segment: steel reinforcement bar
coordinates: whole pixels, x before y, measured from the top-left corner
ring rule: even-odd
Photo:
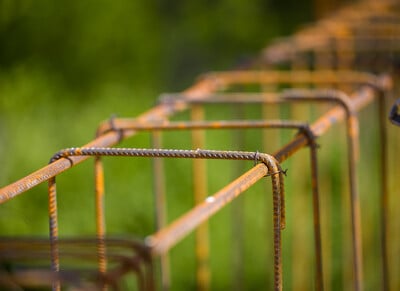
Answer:
[[[203,121],[186,121],[182,122],[156,121],[149,123],[138,122],[134,119],[128,120],[124,120],[120,124],[120,119],[113,117],[109,120],[109,129],[101,125],[97,133],[102,134],[101,130],[102,128],[106,131],[113,130],[121,133],[125,130],[148,131],[195,130],[204,129],[209,130],[232,129],[297,129],[299,133],[304,133],[308,140],[308,144],[310,148],[310,161],[312,184],[313,210],[315,247],[316,273],[315,277],[317,290],[323,290],[323,281],[320,219],[317,160],[317,149],[315,137],[310,129],[308,124],[302,122],[278,120],[257,120]],[[155,185],[155,196],[157,223],[158,229],[166,226],[165,219],[161,214],[166,212],[166,202],[165,191],[161,182],[155,179],[164,179],[162,170],[158,169],[157,174],[154,178],[157,185]],[[105,223],[104,205],[103,201],[104,191],[101,190],[102,196],[96,195],[96,209],[98,225],[97,232],[97,237],[105,237],[105,231],[104,227]],[[161,255],[161,266],[163,285],[169,286],[169,267],[167,254]],[[99,158],[96,159],[96,189],[100,189],[104,189],[104,180],[101,162]],[[106,261],[104,248],[100,245],[99,249],[100,265],[100,271],[105,272]],[[283,228],[286,224],[285,219],[285,200],[282,196],[281,203],[281,222]],[[208,258],[201,257],[205,262],[200,264],[208,272]],[[196,248],[208,249],[208,246],[201,245],[204,241],[199,241]],[[304,101],[300,97],[290,101]],[[168,102],[181,102],[175,99]],[[207,98],[204,102],[213,101]],[[224,102],[229,104],[229,99]]]
[[[284,226],[283,213],[282,208],[284,196],[283,172],[279,164],[274,157],[263,153],[255,152],[226,151],[204,150],[199,149],[195,150],[173,150],[151,149],[103,148],[72,148],[63,150],[54,155],[50,161],[51,163],[63,158],[70,162],[72,167],[73,162],[70,158],[74,156],[97,156],[148,157],[176,158],[242,160],[261,161],[265,166],[267,170],[262,177],[268,174],[272,179],[273,203],[274,239],[274,290],[282,290],[282,270],[281,247],[281,230]],[[173,223],[153,236],[149,237],[146,243],[150,248],[150,252],[154,255],[164,254],[168,250],[187,234],[196,228],[199,224],[221,208],[246,189],[253,184],[248,182],[249,177],[243,176],[235,181],[233,189],[227,186],[228,191],[222,191],[213,196],[204,204],[199,205],[182,217]],[[56,180],[54,176],[49,182],[48,188],[49,194],[49,209],[51,254],[52,270],[57,274],[60,270],[59,254],[58,243],[58,225],[57,202]],[[56,280],[53,284],[53,290],[60,290],[61,286],[60,281]],[[254,182],[259,179],[251,178]]]

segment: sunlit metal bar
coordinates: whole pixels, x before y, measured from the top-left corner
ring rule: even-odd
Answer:
[[[281,233],[281,229],[284,227],[282,217],[281,205],[284,196],[283,189],[283,172],[279,165],[272,156],[255,152],[224,151],[196,150],[171,150],[149,149],[125,149],[103,148],[71,148],[62,150],[54,155],[51,162],[64,158],[70,161],[72,167],[73,163],[70,157],[75,156],[119,156],[142,157],[184,158],[201,159],[218,159],[241,160],[248,160],[259,161],[265,164],[272,178],[273,190],[274,244],[274,290],[282,290]],[[183,220],[184,225],[193,225],[185,228],[176,229],[172,228],[171,232],[172,238],[167,238],[161,243],[155,243],[155,250],[160,248],[166,250],[166,247],[171,247],[171,240],[177,242],[185,231],[190,231],[202,221],[201,216],[193,218],[194,222]],[[59,265],[55,265],[55,262],[59,264],[58,235],[54,228],[50,228],[50,234],[52,265],[52,269],[55,273],[59,273]],[[55,178],[52,178],[49,183],[49,209],[57,209],[56,198],[57,194],[55,188]],[[50,220],[50,225],[57,225],[58,218],[56,210],[49,214]],[[210,209],[219,210],[213,206]],[[56,281],[57,287],[59,287],[59,281]],[[155,251],[163,254],[162,251]],[[222,204],[217,202],[215,205]]]

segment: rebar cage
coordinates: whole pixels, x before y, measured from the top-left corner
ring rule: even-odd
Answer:
[[[393,188],[388,180],[388,171],[396,157],[394,140],[389,148],[387,140],[396,134],[388,124],[388,115],[394,124],[399,124],[398,103],[389,111],[390,98],[395,90],[397,64],[400,58],[400,6],[394,1],[364,1],[345,7],[331,16],[306,27],[289,37],[276,40],[251,61],[245,69],[203,74],[193,86],[180,93],[166,93],[161,95],[156,106],[135,118],[119,118],[114,116],[99,125],[95,139],[82,147],[63,149],[52,156],[48,165],[25,177],[0,189],[0,202],[5,203],[46,181],[48,185],[49,238],[1,238],[0,243],[0,287],[9,290],[41,287],[56,290],[67,288],[75,290],[120,290],[127,286],[141,290],[173,290],[174,283],[171,277],[169,250],[195,230],[196,286],[198,290],[209,290],[212,284],[210,261],[210,234],[208,220],[226,206],[232,204],[231,226],[234,238],[226,242],[234,255],[230,271],[233,275],[232,290],[246,290],[243,273],[245,257],[243,246],[246,240],[258,240],[256,233],[249,239],[244,232],[245,206],[241,195],[265,177],[268,184],[257,199],[267,194],[271,208],[260,214],[267,234],[267,245],[260,243],[255,244],[265,255],[264,289],[331,290],[337,288],[333,266],[339,260],[343,289],[364,290],[374,287],[383,290],[398,290],[400,281],[395,274],[399,267],[390,256],[398,253],[390,235],[396,224],[391,223],[389,199]],[[156,229],[143,238],[120,238],[106,234],[104,157],[148,158],[152,159],[154,206]],[[95,190],[96,230],[91,237],[64,238],[58,227],[58,203],[64,203],[56,188],[56,176],[93,157],[95,163]],[[191,170],[184,172],[192,179],[194,206],[172,222],[167,215],[167,182],[165,159],[191,159]],[[380,144],[379,163],[375,164],[364,158],[365,134],[369,130],[364,111],[374,104],[378,138]],[[212,195],[207,188],[209,175],[219,175],[209,166],[210,160],[230,160],[229,169],[233,167],[234,179]],[[125,148],[111,147],[144,132],[151,133],[152,148]],[[360,166],[371,167],[370,174],[378,179],[379,187],[377,195],[369,195],[359,181],[370,177],[360,177]],[[163,137],[173,131],[190,133],[188,142],[190,149],[180,148],[181,140],[169,149],[163,147]],[[230,132],[233,137],[223,150],[208,149],[210,132]],[[372,220],[363,212],[366,198],[378,214],[378,227],[369,229],[365,223]],[[364,274],[364,269],[373,265],[379,278],[372,283]],[[335,181],[336,175],[330,167],[335,160],[345,164],[336,172],[345,177]],[[332,240],[339,240],[342,246],[339,252],[332,250]],[[246,147],[247,133],[253,139],[252,150]],[[346,152],[337,152],[342,139],[346,142]],[[223,113],[231,108],[235,117],[229,120]],[[378,260],[370,260],[368,252],[379,253]],[[285,274],[291,274],[291,286],[286,285]],[[301,149],[309,147],[309,158],[303,155]],[[342,121],[345,127],[331,128]],[[132,280],[134,284],[120,284],[125,280]],[[312,252],[308,251],[306,245],[313,245]],[[334,231],[341,225],[339,235]]]

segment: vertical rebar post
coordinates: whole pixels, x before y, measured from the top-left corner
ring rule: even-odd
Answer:
[[[321,222],[320,201],[318,173],[317,150],[318,146],[315,140],[316,138],[308,124],[299,130],[307,137],[310,150],[311,183],[312,189],[313,213],[314,227],[314,237],[315,259],[315,289],[319,291],[324,291],[324,284],[323,259],[322,252],[321,229]]]
[[[50,239],[51,269],[54,274],[54,277],[52,281],[52,291],[61,291],[61,285],[59,279],[60,264],[59,260],[58,233],[57,195],[56,184],[56,178],[54,177],[48,180],[48,184],[49,216],[49,229]]]
[[[381,217],[380,221],[381,225],[381,232],[380,236],[381,240],[382,274],[382,290],[386,291],[390,290],[389,283],[390,285],[390,278],[388,256],[387,247],[388,249],[388,229],[390,229],[389,223],[388,214],[390,208],[389,193],[388,187],[389,183],[388,178],[388,155],[387,148],[386,107],[386,98],[388,94],[387,90],[383,91],[380,91],[380,96],[378,100],[379,119],[380,147],[381,154],[380,163],[380,173],[381,189],[380,202],[381,206],[380,213]]]
[[[320,99],[331,100],[339,103],[345,110],[347,118],[347,135],[348,157],[348,164],[350,191],[350,207],[352,238],[353,266],[354,276],[354,290],[358,291],[363,290],[362,253],[361,217],[361,211],[360,202],[357,184],[357,169],[356,165],[359,153],[358,140],[358,120],[350,98],[345,94],[336,90],[321,91],[317,92],[307,92],[303,90],[288,90],[282,94],[287,98],[297,98],[297,96],[301,96],[301,98],[305,98],[309,97],[311,93],[311,99],[316,100]]]
[[[100,157],[95,157],[94,161],[95,181],[95,194],[96,226],[97,248],[99,274],[105,274],[107,270],[107,261],[105,241],[106,225],[105,220],[105,216],[104,193],[105,195],[104,186],[104,172],[103,165],[102,161]],[[102,286],[102,290],[107,290],[107,286]]]
[[[167,202],[165,190],[165,185],[164,164],[162,159],[158,158],[152,158],[153,168],[153,185],[155,205],[155,210],[156,230],[160,230],[167,225]],[[165,291],[169,290],[171,285],[170,276],[170,264],[169,255],[170,254],[166,253],[160,256],[161,278],[161,282],[162,290]],[[160,131],[155,130],[151,132],[151,142],[153,148],[162,148],[162,135]]]
[[[209,231],[208,222],[205,222],[196,229],[195,237],[196,243],[196,259],[197,269],[196,273],[197,287],[197,291],[206,291],[210,289],[210,285],[211,275],[209,267]],[[193,160],[193,183],[194,203],[196,205],[204,201],[207,196],[207,189],[206,160]],[[205,133],[201,130],[192,130],[192,145],[193,149],[204,148],[205,144]],[[195,106],[197,105],[191,107],[191,119],[194,121],[204,119],[204,111],[202,106]]]

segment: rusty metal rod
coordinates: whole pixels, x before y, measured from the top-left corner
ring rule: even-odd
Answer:
[[[58,278],[58,274],[60,270],[60,266],[58,250],[58,218],[57,207],[56,184],[56,178],[52,177],[48,182],[48,196],[49,202],[48,206],[49,208],[48,212],[49,214],[49,230],[50,234],[51,256],[51,270]],[[60,291],[61,287],[59,279],[57,279],[52,282],[52,291]]]
[[[132,120],[128,123],[126,119],[120,123],[122,126],[118,129],[125,130],[134,129],[138,131],[151,131],[156,130],[171,131],[175,131],[199,129],[215,130],[226,129],[252,129],[275,128],[288,128],[299,129],[307,124],[304,122],[288,120],[219,120],[197,121],[180,121],[176,122],[172,121],[157,122],[151,123],[143,123]],[[116,120],[116,124],[119,124],[119,120]]]
[[[352,238],[353,265],[354,277],[354,290],[363,290],[362,253],[361,217],[361,210],[357,182],[356,161],[359,154],[358,143],[358,120],[350,98],[345,94],[336,90],[317,91],[317,92],[306,90],[293,90],[284,91],[283,95],[289,98],[306,98],[310,97],[310,100],[334,100],[342,106],[346,112],[347,124],[348,154],[348,165],[350,189],[351,212]]]
[[[100,275],[106,273],[107,269],[107,260],[105,243],[104,243],[106,228],[104,209],[104,173],[102,161],[99,157],[96,157],[94,166],[95,172],[95,184],[96,218],[96,224],[97,238],[98,242],[97,245],[98,263]],[[107,289],[104,285],[101,290],[106,291]]]
[[[196,228],[195,235],[195,240],[196,248],[195,246],[196,266],[196,273],[197,291],[206,291],[210,290],[211,274],[209,267],[210,256],[209,237],[209,228],[208,221],[206,221]],[[201,203],[208,195],[207,185],[208,185],[206,172],[207,172],[205,160],[196,159],[192,161],[193,175],[193,196],[195,205]],[[192,148],[205,148],[205,134],[203,130],[194,130],[191,132],[192,142]],[[191,120],[194,122],[204,119],[204,110],[202,106],[195,106],[197,105],[191,107]]]
[[[165,190],[165,185],[164,166],[163,159],[154,158],[152,159],[153,167],[153,184],[155,204],[155,210],[156,230],[160,230],[167,225],[167,212],[166,208],[167,202]],[[167,253],[160,256],[161,282],[161,287],[163,291],[169,290],[171,285],[169,256]],[[157,131],[152,131],[151,138],[151,143],[153,148],[162,148],[162,132],[155,130]]]
[[[381,230],[380,234],[381,246],[381,260],[382,290],[385,291],[389,291],[390,278],[388,250],[388,233],[389,225],[388,212],[390,208],[389,194],[388,169],[387,131],[386,124],[387,120],[386,113],[386,99],[388,92],[386,91],[381,91],[380,97],[378,100],[378,105],[380,141],[380,153],[381,157],[380,162],[380,173],[381,189],[380,202],[381,206],[380,215]]]
[[[224,87],[234,84],[265,84],[288,83],[292,84],[296,83],[305,84],[303,83],[320,84],[333,84],[337,83],[344,84],[374,84],[376,87],[381,85],[380,77],[369,73],[345,70],[334,71],[330,70],[314,71],[275,71],[256,70],[252,71],[239,71],[217,72],[211,72],[203,75],[203,78],[208,79],[213,79]]]
[[[189,212],[171,224],[170,226],[147,238],[146,241],[150,248],[153,255],[157,256],[167,251],[185,236],[209,217],[260,179],[270,172],[265,164],[259,164],[236,180],[221,190],[213,196],[208,197],[205,202],[197,206]],[[274,257],[274,290],[282,290],[282,270],[281,261],[280,224],[279,205],[281,196],[277,194],[280,190],[279,183],[279,174],[272,174],[273,181],[274,205]],[[279,167],[270,167],[274,171],[279,171]]]
[[[144,124],[132,122],[128,128],[122,128],[118,127],[118,119],[112,119],[114,130],[124,130],[128,129],[141,130],[186,130],[195,128],[198,129],[221,129],[228,128],[232,129],[237,128],[288,128],[297,129],[305,133],[309,140],[311,155],[312,177],[313,184],[317,185],[316,178],[316,153],[314,137],[307,124],[301,122],[285,121],[278,120],[274,121],[259,121],[255,120],[239,121],[210,121],[206,122],[202,121],[182,122],[171,122],[165,121],[160,124],[156,122],[153,124]],[[323,290],[322,275],[322,265],[320,229],[319,230],[320,224],[319,196],[317,187],[313,187],[313,191],[314,227],[316,249],[316,282],[317,290]],[[281,199],[281,219],[282,229],[285,225],[285,212],[284,199]],[[284,193],[283,188],[280,193]]]
[[[199,150],[173,150],[151,149],[128,149],[124,148],[120,149],[114,148],[71,148],[69,149],[61,150],[52,157],[51,162],[64,158],[70,161],[72,166],[73,162],[69,157],[76,156],[118,156],[141,157],[185,158],[200,159],[219,159],[242,160],[249,160],[260,161],[266,165],[272,178],[273,190],[274,236],[274,290],[282,290],[281,234],[280,233],[283,226],[281,222],[281,201],[285,194],[280,192],[283,189],[282,170],[274,158],[266,154],[255,152],[223,151]],[[50,198],[49,201],[50,208],[57,209],[57,205],[53,203],[56,199],[56,191],[49,191]],[[53,261],[57,261],[59,257],[57,243],[51,244]],[[56,223],[58,219],[56,213],[50,217],[50,224]],[[50,232],[51,241],[55,240],[53,235],[58,235],[53,232]],[[176,235],[175,230],[171,234]],[[182,228],[179,232],[183,232]]]
[[[303,123],[290,121],[283,121],[279,120],[273,121],[259,121],[255,120],[239,121],[211,121],[173,122],[166,121],[162,122],[154,122],[154,124],[142,124],[134,121],[129,124],[124,123],[124,127],[119,127],[118,119],[112,119],[112,129],[122,131],[127,129],[142,130],[179,130],[202,129],[235,129],[240,128],[244,129],[257,128],[286,128],[297,129],[303,132],[308,132],[309,141],[310,145],[314,143],[314,138],[311,132],[309,132],[308,125]],[[318,258],[316,270],[318,275],[322,274],[322,267],[320,235],[320,229],[315,230],[316,250],[316,257]],[[313,192],[313,197],[314,217],[314,227],[319,227],[320,223],[318,190],[314,187]],[[283,228],[285,225],[285,210],[284,199],[282,199],[281,208],[281,213],[282,215],[281,222]],[[204,280],[203,276],[199,276],[198,282],[200,283],[201,288],[208,288],[208,280]],[[317,290],[323,290],[322,281],[317,278]],[[204,261],[203,252],[200,252],[201,257],[197,259],[204,262],[199,265],[205,266],[207,264]],[[199,244],[204,248],[203,242]],[[313,146],[310,151],[315,151]],[[312,155],[316,157],[316,152]],[[311,160],[311,165],[313,165],[313,160]],[[313,179],[317,178],[315,177],[313,172]],[[284,193],[283,188],[280,193]],[[165,210],[160,210],[162,214]]]
[[[351,195],[352,235],[353,233],[353,261],[354,265],[353,267],[355,274],[355,287],[357,291],[363,288],[361,286],[362,282],[362,271],[359,269],[362,268],[362,256],[361,233],[360,210],[359,201],[356,184],[356,174],[355,169],[356,159],[358,155],[358,148],[356,139],[358,134],[357,121],[350,98],[344,94],[337,91],[317,90],[309,91],[311,90],[288,90],[282,94],[283,99],[305,99],[317,101],[321,101],[332,100],[340,103],[346,111],[348,122],[348,136],[349,158],[350,191]]]
[[[345,108],[348,120],[348,137],[349,159],[350,191],[351,197],[352,232],[353,236],[353,268],[355,275],[355,290],[359,290],[362,289],[362,255],[360,210],[359,201],[356,184],[356,177],[355,166],[358,153],[357,137],[358,133],[357,120],[349,98],[341,93],[332,91],[331,92],[318,90],[312,91],[288,91],[282,94],[282,99],[291,99],[301,97],[312,94],[310,99],[323,101],[336,99]],[[386,265],[386,245],[384,237],[386,232],[384,226],[381,227],[383,228],[382,239],[383,265]],[[383,279],[385,283],[387,280],[387,272],[386,267],[383,267]],[[382,185],[386,185],[386,175],[382,179]],[[372,86],[377,83],[368,81],[368,83]],[[267,100],[271,101],[271,96],[267,96]],[[328,96],[338,95],[332,99]],[[384,217],[382,217],[382,221],[386,221]],[[383,161],[387,158],[383,157]],[[382,167],[386,167],[385,163]],[[380,87],[386,87],[386,85]]]

